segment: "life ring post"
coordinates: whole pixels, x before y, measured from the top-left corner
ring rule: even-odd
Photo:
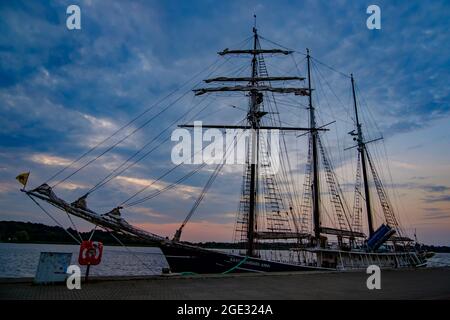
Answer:
[[[87,264],[85,276],[85,283],[87,284],[89,280],[89,276],[90,268],[91,264]]]

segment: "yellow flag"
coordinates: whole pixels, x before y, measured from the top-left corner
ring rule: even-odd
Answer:
[[[25,172],[27,173],[22,173],[17,176],[16,179],[25,187],[27,183],[30,173],[31,172]]]

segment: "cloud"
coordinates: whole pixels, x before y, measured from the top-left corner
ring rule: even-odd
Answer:
[[[50,166],[66,166],[70,165],[72,161],[68,159],[61,157],[43,154],[35,154],[30,157],[30,160],[36,163],[45,165]]]
[[[391,164],[396,167],[398,168],[411,170],[416,169],[417,169],[417,165],[410,163],[398,161],[391,161]]]
[[[110,121],[110,120],[98,118],[87,114],[82,114],[82,116],[86,119],[94,126],[98,127],[102,129],[106,129],[110,130],[113,129],[117,129],[117,125]]]
[[[429,193],[442,193],[447,191],[450,190],[450,187],[446,186],[446,185],[427,183],[409,182],[405,182],[407,183],[399,183],[387,187],[392,187],[400,189],[400,188],[405,189],[412,189],[425,191]],[[410,180],[414,180],[421,181],[428,180],[428,178],[424,178],[420,177],[419,178],[415,177]]]
[[[410,179],[412,180],[425,180],[430,178],[431,177],[421,176],[415,176]]]
[[[380,130],[387,137],[397,136],[402,141],[410,141],[412,131],[436,126],[435,120],[449,116],[448,31],[448,3],[444,1],[422,2],[381,2],[383,22],[382,31],[369,31],[365,26],[366,4],[341,1],[332,4],[316,1],[288,1],[250,0],[245,2],[233,0],[211,4],[207,1],[81,1],[82,30],[73,33],[65,28],[65,2],[18,1],[1,4],[0,18],[0,156],[4,170],[0,170],[0,191],[7,192],[15,172],[33,171],[32,182],[38,184],[148,108],[215,60],[217,51],[240,43],[243,48],[251,45],[240,41],[252,35],[253,13],[258,15],[258,30],[262,36],[302,52],[308,46],[316,59],[346,73],[352,72],[356,75],[361,114],[367,139],[378,137]],[[67,198],[73,199],[111,172],[187,110],[192,110],[192,116],[202,107],[189,91],[200,77],[177,92],[187,96],[114,149],[58,187]],[[317,94],[318,122],[323,123],[338,120],[326,136],[334,166],[342,176],[352,169],[349,155],[341,159],[342,147],[338,143],[350,144],[346,133],[354,128],[349,92],[350,84],[347,79],[314,61],[313,79]],[[170,167],[170,144],[164,144],[161,136],[152,146],[161,143],[160,148],[89,197],[91,206],[110,206],[111,199],[126,199],[130,194],[151,183]],[[208,177],[206,169],[140,210],[130,212],[130,218],[169,222],[182,216],[189,209]],[[200,210],[216,224],[221,212],[228,215],[238,204],[241,168],[227,165]],[[201,119],[206,115],[209,123],[234,123],[246,117],[244,111],[225,107],[230,104],[246,109],[248,101],[241,95],[219,99],[215,96],[206,101],[212,103],[196,117]],[[308,124],[303,100],[285,96],[279,105],[281,120],[303,126]],[[305,72],[304,56],[298,52],[288,59],[265,57],[270,74],[295,73],[292,67],[294,58],[303,76]],[[448,189],[442,182],[434,182],[430,172],[425,183],[398,186],[432,193],[428,200],[442,202]],[[136,123],[87,157],[91,159],[162,110],[168,104],[164,103],[148,111],[142,122]],[[224,62],[210,76],[230,75],[237,70],[248,72],[248,60],[236,59]],[[419,175],[428,169],[423,162],[402,158],[393,165],[395,174],[405,169]],[[427,137],[428,155],[437,161],[448,161],[442,150],[431,150],[441,139],[432,134]],[[10,194],[1,202],[5,210],[18,213],[19,195]],[[165,187],[170,181],[158,181],[148,192]],[[411,153],[420,154],[418,140]],[[303,175],[294,175],[295,180],[302,184]],[[34,218],[33,210],[28,207],[30,220]],[[274,45],[262,39],[265,48]],[[191,168],[179,168],[184,173]]]
[[[85,184],[78,183],[72,182],[63,182],[59,184],[58,183],[58,188],[62,189],[67,190],[73,191],[79,189],[85,189],[90,187]]]
[[[157,181],[153,179],[146,179],[138,178],[123,176],[119,176],[115,178],[121,183],[126,186],[134,186],[139,190],[145,187],[151,186],[147,191],[155,191],[160,190],[168,186],[169,183],[162,181]],[[182,184],[178,184],[175,188],[175,194],[183,198],[188,199],[194,194],[198,194],[200,190],[199,188],[187,185]]]
[[[17,183],[7,182],[0,182],[0,193],[7,193],[12,191],[16,191],[18,189],[18,185]]]
[[[149,185],[153,185],[156,188],[161,188],[165,185],[154,180],[150,179],[134,178],[135,177],[119,176],[116,179],[120,181],[122,181],[127,184],[135,185],[139,187],[145,187]]]
[[[440,185],[425,185],[421,187],[426,191],[436,193],[444,192],[450,190],[450,188],[448,186]]]
[[[425,208],[424,211],[425,209],[424,215],[425,213],[424,219],[431,220],[442,220],[449,219],[450,217],[450,212],[447,210],[446,210],[439,208]]]
[[[431,195],[424,198],[423,197],[423,201],[427,202],[428,203],[445,202],[450,202],[450,195],[443,195],[431,196]]]
[[[157,212],[149,208],[139,207],[133,207],[128,209],[128,210],[139,214],[139,215],[143,215],[147,217],[163,219],[167,219],[169,217],[165,215]]]

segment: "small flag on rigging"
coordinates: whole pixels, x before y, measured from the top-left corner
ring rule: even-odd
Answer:
[[[24,172],[26,173],[22,173],[17,176],[16,179],[17,180],[24,186],[24,189],[26,185],[30,174],[30,172]]]

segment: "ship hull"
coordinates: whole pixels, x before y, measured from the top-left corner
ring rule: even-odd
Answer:
[[[247,257],[219,251],[180,245],[181,244],[165,244],[160,247],[165,256],[170,267],[171,272],[180,273],[194,273],[203,274],[214,273],[218,274],[222,273],[241,272],[276,272],[299,271],[308,271],[329,270],[331,269],[298,265],[261,259],[253,257]]]
[[[400,253],[394,254],[380,253],[374,254],[359,252],[349,252],[322,250],[314,250],[315,260],[316,265],[297,264],[293,263],[273,261],[254,257],[248,257],[215,250],[210,250],[180,243],[164,243],[161,248],[165,256],[170,267],[171,272],[177,273],[196,274],[214,274],[252,272],[282,272],[305,271],[325,271],[364,270],[370,265],[377,265],[381,268],[386,269],[391,269],[417,267],[421,262],[419,258],[413,253]]]
[[[331,250],[321,249],[308,250],[316,255],[317,263],[322,266],[338,270],[365,269],[371,265],[375,265],[383,269],[393,269],[417,267],[424,263],[424,259],[418,256],[416,252],[375,252],[353,251]]]

